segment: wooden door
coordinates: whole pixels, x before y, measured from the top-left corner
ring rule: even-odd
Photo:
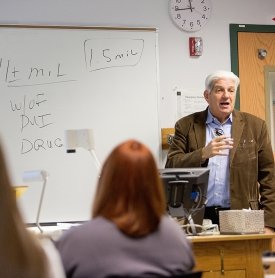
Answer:
[[[265,87],[265,81],[264,66],[271,66],[275,65],[275,33],[240,32],[238,32],[238,60],[240,83],[240,110],[253,114],[263,119],[266,119],[266,110]],[[263,60],[258,57],[258,49],[264,49],[268,52],[266,56]]]

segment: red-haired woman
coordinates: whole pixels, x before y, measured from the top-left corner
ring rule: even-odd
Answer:
[[[67,277],[94,277],[101,278],[116,275],[123,275],[127,277],[142,275],[157,275],[170,275],[192,270],[194,263],[192,248],[184,233],[175,221],[169,218],[166,214],[165,198],[162,185],[153,155],[145,145],[135,140],[129,140],[115,147],[104,164],[99,180],[92,213],[92,219],[78,227],[74,227],[63,235],[57,243],[65,269]]]

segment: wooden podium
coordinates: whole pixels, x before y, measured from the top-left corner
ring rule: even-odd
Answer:
[[[272,241],[275,237],[275,234],[251,234],[249,235],[221,235],[199,236],[194,236],[190,237],[192,242],[196,260],[196,270],[203,270],[203,278],[262,278],[264,277],[262,265],[262,255],[263,251],[272,250]]]

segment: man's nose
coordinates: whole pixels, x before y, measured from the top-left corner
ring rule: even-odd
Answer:
[[[224,96],[229,97],[231,94],[229,90],[224,90],[223,95]]]

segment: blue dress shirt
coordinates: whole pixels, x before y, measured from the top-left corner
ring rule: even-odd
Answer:
[[[208,167],[210,170],[209,176],[208,191],[207,195],[208,199],[207,206],[213,206],[230,207],[229,179],[229,155],[224,156],[216,155],[216,156],[209,158]],[[221,129],[225,135],[231,137],[232,117],[232,113],[230,116],[224,123],[220,123],[211,113],[208,109],[208,114],[206,122],[206,146],[215,136],[215,128]]]

